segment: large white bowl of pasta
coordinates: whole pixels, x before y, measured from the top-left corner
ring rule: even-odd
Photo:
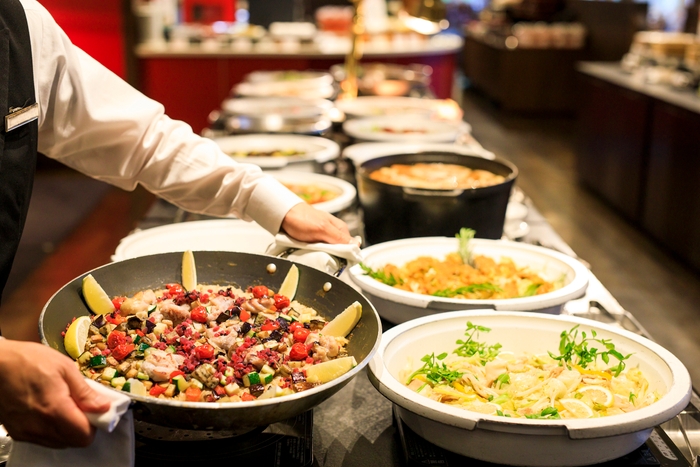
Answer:
[[[617,458],[633,451],[646,441],[654,427],[674,417],[688,405],[692,388],[688,371],[673,354],[648,339],[626,331],[581,318],[522,312],[494,312],[489,309],[451,312],[412,320],[384,332],[378,352],[369,364],[369,376],[374,386],[397,406],[401,418],[416,434],[445,449],[476,459],[500,464],[532,466],[574,466],[594,464]]]
[[[485,309],[515,311],[536,311],[558,315],[567,301],[583,297],[589,282],[590,272],[580,261],[547,248],[503,240],[473,239],[467,241],[472,260],[464,262],[459,253],[461,240],[453,237],[420,237],[383,242],[363,249],[363,263],[353,266],[349,272],[353,281],[374,304],[381,317],[393,323],[400,323],[427,315],[466,309]]]

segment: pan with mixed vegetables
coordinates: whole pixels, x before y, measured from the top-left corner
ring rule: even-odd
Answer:
[[[81,291],[93,315],[80,317],[69,324],[64,335],[64,345],[68,354],[74,358],[85,376],[117,389],[138,395],[192,402],[234,402],[267,399],[301,392],[337,378],[354,367],[357,361],[346,351],[347,337],[361,317],[362,307],[357,301],[328,323],[317,311],[294,300],[299,274],[294,265],[277,292],[263,285],[249,286],[245,290],[229,285],[197,284],[196,270],[191,252],[183,254],[182,283],[169,283],[158,289],[141,290],[132,296],[109,297],[91,275],[84,277]]]

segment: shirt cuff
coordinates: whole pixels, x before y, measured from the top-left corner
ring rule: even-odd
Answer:
[[[251,218],[268,231],[274,235],[279,232],[283,219],[291,208],[304,201],[272,177],[268,176],[259,180],[252,194],[245,210],[246,216]]]

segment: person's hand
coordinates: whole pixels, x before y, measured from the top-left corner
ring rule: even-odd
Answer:
[[[291,208],[283,220],[281,227],[288,235],[296,240],[309,243],[316,242],[323,242],[331,244],[344,244],[356,242],[350,235],[346,223],[331,214],[316,209],[306,203],[300,203]]]
[[[102,413],[109,409],[109,400],[95,391],[88,385],[72,360],[49,347],[36,343],[0,339],[0,421],[14,440],[30,442],[52,448],[85,447],[91,444],[95,435],[95,428],[91,426],[83,412]]]

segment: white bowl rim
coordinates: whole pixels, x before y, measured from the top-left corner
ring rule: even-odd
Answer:
[[[364,162],[381,157],[400,154],[407,154],[437,152],[443,152],[452,153],[460,155],[480,157],[491,160],[495,160],[495,154],[489,151],[483,150],[470,146],[466,146],[453,143],[422,143],[418,142],[400,143],[378,142],[363,142],[347,146],[342,152],[342,156],[352,161],[356,168],[359,168]]]
[[[396,326],[383,333],[379,348],[369,365],[370,380],[384,396],[400,406],[418,415],[435,421],[471,431],[477,429],[500,432],[518,433],[535,435],[539,434],[562,435],[564,430],[570,439],[591,439],[632,433],[651,428],[672,418],[683,410],[691,400],[692,384],[688,371],[681,361],[669,351],[650,340],[626,330],[580,317],[522,312],[494,312],[490,310],[463,310],[422,317]],[[642,345],[662,359],[668,366],[672,374],[673,382],[667,393],[656,402],[648,406],[626,414],[590,419],[562,419],[558,420],[518,419],[483,414],[440,403],[415,393],[391,376],[383,360],[384,353],[393,340],[406,331],[439,321],[485,316],[494,317],[558,321],[570,324],[578,324],[616,334]]]
[[[330,185],[340,190],[340,194],[335,198],[324,202],[311,205],[315,208],[330,213],[337,213],[351,206],[355,199],[356,195],[356,189],[352,184],[344,180],[334,177],[328,175],[304,172],[290,171],[273,172],[271,175],[281,182],[286,181],[297,184],[311,184],[316,183]]]
[[[491,308],[497,310],[533,310],[551,307],[581,296],[589,284],[590,272],[581,262],[564,254],[542,247],[512,241],[480,239],[471,240],[474,248],[484,248],[488,250],[500,250],[499,255],[508,256],[507,250],[518,250],[536,253],[569,266],[574,272],[574,279],[562,288],[549,293],[535,296],[506,299],[477,300],[457,299],[431,296],[402,290],[384,284],[364,274],[359,264],[349,269],[350,277],[363,291],[383,299],[411,306],[428,309],[448,304],[454,306]],[[421,247],[427,244],[436,245],[453,246],[450,251],[457,251],[457,240],[453,237],[420,237],[392,241],[376,244],[362,250],[363,262],[371,263],[372,255],[388,249],[411,249],[416,251],[415,258],[421,255]]]

